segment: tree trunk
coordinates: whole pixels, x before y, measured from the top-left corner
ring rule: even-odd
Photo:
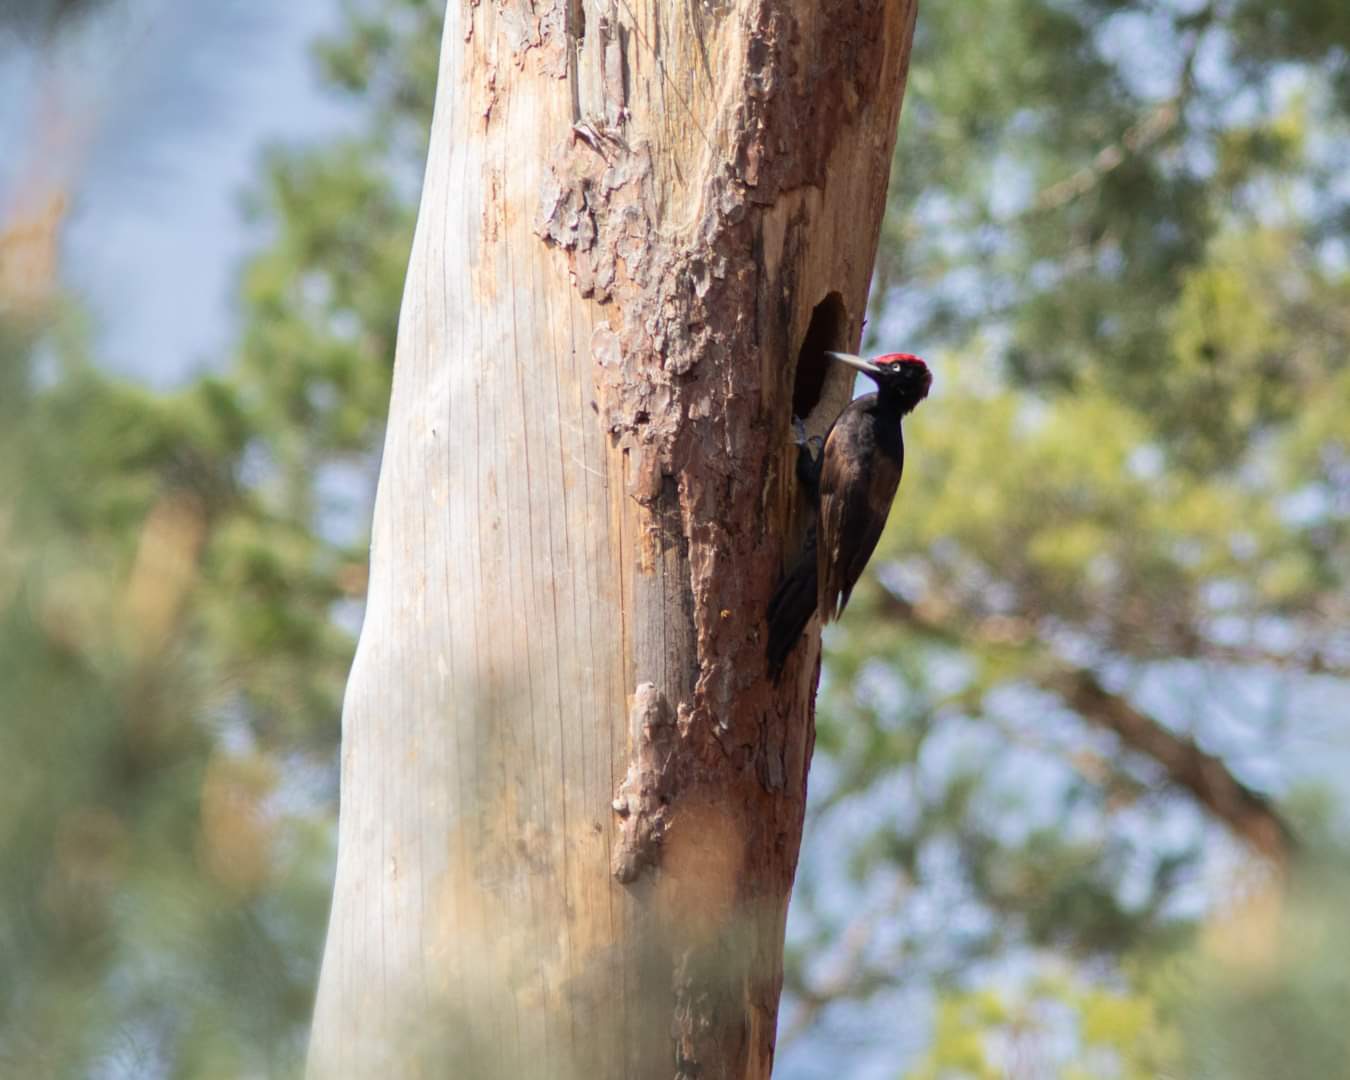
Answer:
[[[426,181],[401,314],[392,405],[375,513],[369,603],[345,703],[337,880],[310,1052],[310,1076],[767,1077],[772,1063],[785,917],[802,828],[818,650],[813,630],[776,689],[765,677],[763,610],[794,539],[793,411],[820,432],[847,399],[852,377],[829,369],[821,349],[857,346],[883,206],[915,12],[914,0],[721,0],[709,3],[479,0],[448,7]]]

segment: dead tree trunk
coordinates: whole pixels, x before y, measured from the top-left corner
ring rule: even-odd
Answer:
[[[779,689],[765,679],[763,610],[793,539],[795,484],[788,422],[796,411],[818,432],[846,400],[852,378],[828,371],[820,350],[858,345],[912,34],[916,0],[725,0],[691,5],[642,0],[475,0],[448,8],[427,176],[402,309],[392,404],[375,514],[369,605],[344,708],[339,866],[310,1054],[310,1076],[767,1077],[772,1063],[786,909],[802,828],[817,662],[814,638],[800,649]]]

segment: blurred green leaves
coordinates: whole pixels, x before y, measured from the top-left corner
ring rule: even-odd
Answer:
[[[1174,992],[1171,999],[1189,1037],[1191,1075],[1204,1079],[1246,1080],[1272,1076],[1301,1080],[1345,1076],[1350,1056],[1350,1035],[1343,1020],[1350,1005],[1350,984],[1345,977],[1345,957],[1350,954],[1350,939],[1343,913],[1350,898],[1350,883],[1343,852],[1331,850],[1319,863],[1306,867],[1286,893],[1258,883],[1207,935],[1203,961],[1195,966],[1183,996]]]
[[[390,142],[388,126],[372,118],[370,137],[305,152],[272,151],[248,204],[272,238],[240,276],[244,327],[236,357],[177,393],[160,394],[101,374],[76,309],[45,292],[6,315],[0,359],[0,640],[0,750],[14,779],[0,798],[0,1072],[14,1076],[299,1075],[331,882],[338,718],[365,580],[365,534],[388,390],[398,306],[412,229],[416,150]],[[376,68],[401,83],[406,58],[436,52],[430,4],[410,6]],[[410,97],[383,101],[371,86],[372,107],[405,110]],[[329,58],[360,45],[358,33],[329,47]],[[413,113],[404,125],[422,130],[426,118]]]
[[[0,752],[16,780],[1,793],[0,1060],[11,1075],[82,1076],[101,1066],[152,1076],[169,1067],[184,1075],[232,1075],[266,1068],[273,1076],[296,1066],[316,968],[315,936],[326,906],[331,840],[277,801],[279,766],[270,724],[281,709],[259,672],[274,668],[289,689],[321,698],[321,708],[286,708],[288,724],[321,731],[326,761],[349,640],[257,642],[213,629],[209,613],[228,607],[245,617],[241,594],[258,585],[256,570],[229,578],[216,570],[232,529],[267,535],[278,530],[232,475],[244,442],[240,411],[215,379],[173,396],[156,395],[105,379],[72,353],[55,361],[32,340],[11,339],[3,358],[5,369],[28,374],[3,401],[0,443],[5,554],[0,575],[0,676],[6,689],[0,728]],[[337,639],[323,595],[333,589],[302,579],[265,582],[265,604],[293,623],[311,622],[325,639]],[[294,754],[294,727],[283,743]]]
[[[932,1047],[921,1064],[904,1074],[908,1080],[990,1080],[1010,1076],[1052,1076],[1064,1080],[1085,1080],[1117,1076],[1121,1080],[1151,1080],[1168,1074],[1178,1061],[1180,1045],[1177,1029],[1164,1019],[1150,998],[1127,989],[1109,989],[1076,980],[1071,974],[1059,974],[1000,991],[984,990],[944,995],[938,1003]]]
[[[878,1016],[914,986],[944,986],[922,1076],[1007,1075],[1008,1019],[980,1013],[1003,965],[1015,984],[1069,962],[1069,983],[1048,993],[1078,1024],[1027,1034],[1022,1075],[1156,1075],[1163,1057],[1092,1051],[1106,1004],[1082,995],[1119,993],[1121,1016],[1173,1003],[1155,977],[1188,949],[1194,927],[1232,902],[1234,853],[1215,823],[1248,838],[1277,837],[1304,797],[1296,778],[1307,769],[1282,740],[1335,726],[1299,701],[1347,701],[1350,546],[1346,222],[1350,135],[1343,36],[1331,5],[1066,3],[1008,0],[921,11],[869,331],[876,348],[920,350],[935,367],[935,393],[907,422],[906,478],[878,554],[843,623],[829,632],[814,787],[817,821],[809,828],[793,928],[815,950],[797,954],[789,978],[829,1047],[848,1007]],[[1246,778],[1259,757],[1284,807]],[[1154,1028],[1178,1069],[1181,1030]],[[1280,978],[1304,985],[1296,956],[1279,957]],[[1309,688],[1329,672],[1341,681],[1321,699]],[[1221,1033],[1188,1027],[1193,1051]],[[828,858],[810,850],[817,835],[828,835]],[[896,881],[883,902],[867,885]]]

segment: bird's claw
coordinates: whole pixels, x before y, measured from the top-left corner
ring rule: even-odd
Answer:
[[[794,444],[798,446],[804,446],[808,445],[808,439],[803,419],[795,416],[792,419],[792,434]]]

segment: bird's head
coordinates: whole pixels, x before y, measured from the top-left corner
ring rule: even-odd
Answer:
[[[851,354],[829,351],[829,356],[866,374],[874,380],[883,394],[893,395],[899,399],[903,412],[908,413],[927,396],[932,382],[932,376],[925,362],[915,355],[906,353],[890,353],[867,359]]]

